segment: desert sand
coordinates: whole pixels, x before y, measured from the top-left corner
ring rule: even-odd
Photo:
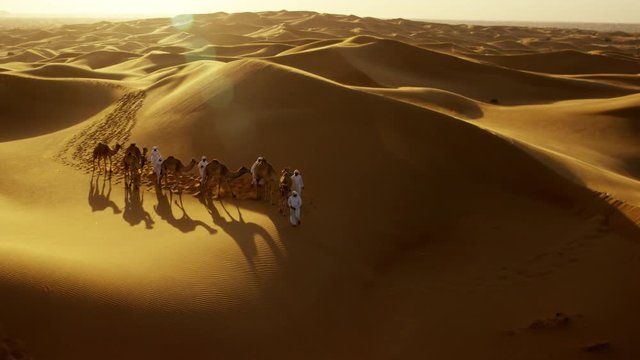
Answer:
[[[570,359],[640,359],[640,40],[630,33],[526,27],[454,25],[301,12],[281,12],[222,13],[129,21],[14,28],[0,33],[0,358],[50,359]],[[254,199],[248,175],[233,181],[239,198],[201,196],[195,169],[177,185],[155,190],[148,176],[139,191],[125,192],[120,165],[123,149],[114,158],[114,175],[91,171],[91,151],[98,142],[159,146],[164,156],[174,155],[186,163],[203,155],[220,160],[232,170],[249,165],[261,154],[278,168],[300,168],[305,178],[301,226],[294,229],[276,207]]]

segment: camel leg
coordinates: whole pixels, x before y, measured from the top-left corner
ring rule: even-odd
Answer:
[[[233,193],[233,189],[229,180],[230,179],[226,179],[226,183],[229,189],[232,196],[232,198],[236,198],[236,196],[234,192]]]
[[[256,178],[254,186],[255,186],[255,196],[256,200],[259,200],[259,180]]]
[[[270,182],[265,184],[265,198],[266,200],[268,194],[268,200],[270,204],[270,205],[274,205],[273,200],[273,187],[271,183]]]

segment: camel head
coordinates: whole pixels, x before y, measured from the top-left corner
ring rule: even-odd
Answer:
[[[244,166],[241,166],[238,170],[228,175],[232,178],[237,178],[245,174],[250,173],[250,170]]]
[[[291,173],[291,172],[290,168],[286,168],[288,167],[281,169],[281,174],[284,175],[290,175]]]
[[[190,162],[185,168],[184,172],[187,172],[192,170],[195,166],[197,162],[193,157]]]

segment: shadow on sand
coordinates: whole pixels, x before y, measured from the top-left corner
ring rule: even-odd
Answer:
[[[274,256],[277,263],[282,263],[283,256],[273,237],[262,227],[257,224],[245,221],[238,205],[234,203],[237,213],[235,217],[229,212],[222,201],[219,201],[220,206],[231,220],[229,220],[221,215],[212,197],[200,196],[199,201],[204,205],[211,216],[214,224],[219,227],[232,238],[234,239],[252,269],[255,270],[254,258],[257,254],[256,237],[263,239],[270,249]]]
[[[194,220],[187,215],[182,200],[182,192],[178,192],[178,200],[175,200],[175,205],[182,211],[182,215],[179,219],[174,216],[172,207],[173,195],[171,191],[165,191],[160,187],[156,185],[155,192],[156,190],[157,205],[154,206],[154,210],[161,218],[174,227],[184,233],[191,232],[195,230],[197,226],[201,226],[211,234],[215,234],[217,231],[205,223],[199,220]]]
[[[93,212],[102,211],[108,208],[112,208],[114,214],[118,214],[123,211],[116,205],[114,201],[110,200],[111,190],[112,190],[111,177],[102,175],[103,179],[101,187],[99,185],[99,180],[100,176],[99,174],[95,176],[95,183],[93,175],[90,181],[90,189],[88,197],[88,202]],[[108,182],[108,190],[105,195],[105,188]]]
[[[143,207],[144,197],[144,192],[141,192],[139,188],[135,187],[131,189],[125,186],[125,207],[123,217],[124,220],[132,226],[134,226],[144,221],[146,229],[152,229],[154,222],[149,213],[145,211]]]

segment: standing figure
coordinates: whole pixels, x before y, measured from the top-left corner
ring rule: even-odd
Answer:
[[[299,171],[300,170],[294,170],[294,172],[292,176],[291,175],[292,190],[296,191],[297,192],[300,197],[304,188],[304,183],[301,175]]]
[[[158,157],[155,162],[151,163],[153,164],[154,172],[156,175],[157,180],[156,181],[158,185],[160,185],[162,176],[162,165],[163,161],[162,157]],[[153,152],[152,155],[153,157]]]
[[[202,184],[204,181],[205,169],[209,162],[208,161],[206,156],[202,156],[202,157],[199,163],[198,164],[198,168]]]
[[[153,146],[152,150],[150,154],[150,162],[153,166],[155,171],[156,162],[157,164],[158,159],[162,158],[162,157],[157,146]]]
[[[259,163],[260,163],[265,159],[261,156],[259,156],[256,161],[252,165],[250,170],[252,175],[252,180],[251,184],[254,185],[258,184],[257,183],[257,177],[255,171],[255,170]]]
[[[302,204],[302,200],[296,191],[292,191],[291,195],[288,199],[288,204],[290,208],[290,221],[293,226],[301,225],[300,214],[300,208]]]

